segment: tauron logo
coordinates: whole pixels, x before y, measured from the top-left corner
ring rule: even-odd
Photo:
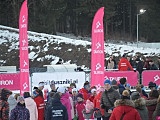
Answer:
[[[24,60],[23,68],[24,67],[27,65],[28,65],[26,61]]]
[[[99,41],[96,45],[96,47],[97,49],[101,47],[101,43],[100,45]]]
[[[26,42],[25,38],[23,41],[22,39],[23,46],[25,46]]]
[[[98,21],[96,24],[96,29],[100,27],[101,25],[102,24]]]
[[[157,74],[154,78],[154,82],[158,81],[160,78]]]
[[[96,70],[99,70],[101,68],[101,64],[99,63],[97,63],[96,68]]]
[[[23,24],[26,20],[24,15],[22,18],[22,22]]]
[[[23,84],[23,89],[26,89],[28,86],[26,82]]]

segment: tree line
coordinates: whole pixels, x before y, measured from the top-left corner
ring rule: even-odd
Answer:
[[[79,35],[84,36],[90,37],[91,33],[92,21],[97,10],[101,7],[105,7],[104,23],[105,33],[105,40],[124,40],[133,42],[136,41],[137,31],[137,15],[140,9],[144,9],[147,11],[143,14],[139,15],[138,19],[139,27],[138,25],[139,31],[139,40],[149,42],[160,42],[160,11],[160,0],[28,0],[29,18],[29,25],[28,27],[30,31],[41,32],[52,34],[56,34],[58,32],[71,33],[77,36]],[[0,0],[0,24],[3,25],[18,28],[18,24],[19,14],[20,8],[24,0]]]

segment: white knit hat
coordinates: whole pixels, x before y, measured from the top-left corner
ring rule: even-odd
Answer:
[[[56,90],[58,91],[56,92],[65,93],[66,90],[65,87],[60,87]]]
[[[78,89],[74,88],[72,90],[72,94],[74,91],[77,92],[77,90]]]
[[[18,102],[24,101],[24,97],[22,96],[18,96],[17,101]]]
[[[38,87],[41,87],[45,85],[44,82],[40,82],[38,85]]]
[[[91,92],[92,93],[96,92],[96,89],[92,89]]]

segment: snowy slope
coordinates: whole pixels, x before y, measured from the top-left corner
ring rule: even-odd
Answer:
[[[49,64],[54,64],[58,61],[59,57],[63,58],[66,62],[70,60],[73,62],[75,62],[79,65],[83,65],[84,64],[89,66],[88,64],[90,61],[91,43],[89,39],[81,38],[84,40],[79,40],[79,39],[70,35],[67,36],[68,38],[61,36],[45,34],[46,33],[40,33],[32,32],[28,32],[29,38],[29,47],[30,51],[29,56],[30,60],[35,62],[36,61],[42,62],[45,60],[50,60]],[[107,55],[111,55],[112,54],[116,56],[119,56],[125,54],[123,53],[127,53],[130,55],[134,55],[138,52],[142,53],[142,55],[147,56],[160,56],[160,48],[155,48],[155,44],[156,45],[160,43],[152,43],[153,48],[145,47],[149,44],[147,43],[139,43],[139,46],[143,46],[141,47],[136,48],[136,43],[130,44],[132,43],[127,43],[126,45],[122,42],[118,43],[120,44],[106,43],[105,44],[105,51]],[[19,49],[18,47],[19,43],[18,40],[19,36],[18,33],[18,29],[8,27],[0,25],[0,44],[7,44],[8,48],[8,52]],[[78,62],[78,57],[76,60],[76,55],[83,58],[84,56],[84,59],[79,59],[82,60],[86,59],[86,56],[90,58],[87,58],[86,63],[84,62]],[[66,57],[72,54],[74,53],[73,57],[75,57],[75,59],[72,58],[72,56],[68,58]],[[54,54],[51,52],[58,51]],[[75,51],[75,48],[77,52],[73,52]],[[62,54],[63,51],[63,56]],[[64,56],[65,58],[62,57]]]

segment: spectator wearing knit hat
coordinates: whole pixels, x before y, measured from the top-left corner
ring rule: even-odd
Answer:
[[[111,81],[108,79],[107,78],[104,82],[104,86],[105,90],[102,94],[101,99],[101,108],[103,108],[105,112],[104,113],[104,118],[105,120],[109,120],[109,118],[111,114],[110,112],[112,112],[112,108],[113,110],[115,100],[120,99],[120,95],[118,91],[117,91],[113,88],[111,86]]]
[[[140,115],[142,120],[148,120],[148,110],[146,106],[146,102],[144,98],[142,98],[139,92],[134,92],[131,94],[131,98],[135,104],[135,107],[137,111],[138,111]]]
[[[94,99],[97,94],[96,89],[94,88],[92,89],[91,90],[91,95],[89,99],[92,103]]]
[[[8,120],[30,120],[30,114],[28,109],[26,108],[24,98],[22,96],[18,96],[17,102],[18,102],[16,107],[13,109],[11,111],[10,119]]]
[[[83,97],[83,96],[80,92],[77,96],[77,100],[76,109],[76,115],[78,118],[78,120],[84,120],[84,117],[82,112],[85,108],[85,103]]]
[[[134,108],[135,106],[134,102],[131,100],[130,99],[130,94],[128,90],[124,90],[122,94],[122,98],[118,100],[116,100],[114,104],[115,104],[115,107],[111,115],[110,120],[141,120],[141,118],[137,110]]]
[[[97,91],[99,91],[96,93],[98,93],[95,97],[93,101],[95,109],[97,109],[95,112],[94,117],[98,119],[96,120],[101,120],[102,116],[104,116],[104,109],[102,109],[100,105],[101,103],[100,102],[102,94],[104,91],[104,87],[101,86]]]

